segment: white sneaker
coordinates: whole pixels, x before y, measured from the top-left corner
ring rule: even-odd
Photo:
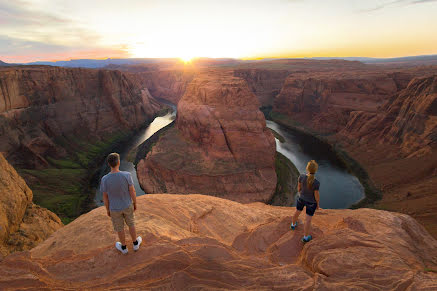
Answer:
[[[121,252],[122,254],[126,254],[128,253],[128,249],[127,248],[123,250],[122,248],[122,244],[120,242],[116,242],[115,244],[115,248]]]
[[[141,236],[138,236],[137,239],[138,244],[137,245],[133,245],[133,249],[134,251],[138,251],[139,248],[142,242],[142,240]]]

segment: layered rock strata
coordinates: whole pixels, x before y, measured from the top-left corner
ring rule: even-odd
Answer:
[[[0,69],[0,133],[2,137],[0,143],[0,151],[5,152],[9,160],[20,167],[31,168],[37,168],[47,166],[46,156],[51,156],[56,158],[63,157],[69,148],[69,140],[78,141],[97,142],[116,132],[124,132],[138,129],[153,118],[160,106],[150,95],[147,91],[137,86],[125,75],[118,71],[97,70],[89,69],[71,69],[54,67],[34,66],[10,67]]]
[[[25,182],[18,174],[13,167],[9,164],[0,152],[0,255],[6,255],[15,251],[29,250],[48,237],[55,231],[63,226],[59,218],[52,212],[44,208],[40,207],[32,203],[33,194]]]
[[[128,243],[129,254],[123,256],[113,246],[116,237],[103,206],[84,215],[55,233],[47,240],[29,252],[16,253],[3,259],[0,263],[0,290],[28,289],[75,290],[140,289],[185,290],[191,289],[322,290],[433,290],[437,288],[437,242],[413,219],[407,215],[369,209],[349,210],[319,210],[313,218],[313,240],[305,245],[300,241],[303,234],[303,220],[295,232],[288,229],[294,209],[269,206],[261,203],[241,204],[223,199],[201,195],[146,195],[138,198],[138,206],[135,214],[138,234],[144,238],[139,252],[134,252]]]
[[[164,134],[143,160],[138,163],[137,170],[140,183],[147,193],[199,193],[218,196],[242,202],[261,201],[268,201],[273,194],[276,184],[276,176],[274,167],[275,149],[274,137],[266,127],[264,116],[258,109],[260,104],[256,97],[249,89],[246,82],[227,73],[210,72],[201,74],[190,83],[184,95],[178,105],[178,112],[175,127]]]

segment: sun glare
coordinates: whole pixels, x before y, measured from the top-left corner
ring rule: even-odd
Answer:
[[[192,61],[194,57],[190,56],[182,56],[184,57],[180,57],[180,60],[186,64],[191,62]]]

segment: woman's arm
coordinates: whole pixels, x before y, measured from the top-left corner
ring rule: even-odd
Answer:
[[[315,199],[317,203],[317,209],[319,209],[319,205],[320,195],[318,190],[315,190],[314,193]]]
[[[298,192],[301,192],[302,188],[302,186],[301,182],[298,182]]]

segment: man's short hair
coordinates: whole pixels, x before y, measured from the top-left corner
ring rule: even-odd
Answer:
[[[117,166],[120,160],[120,155],[117,153],[112,153],[108,155],[107,160],[108,164],[113,168]]]

